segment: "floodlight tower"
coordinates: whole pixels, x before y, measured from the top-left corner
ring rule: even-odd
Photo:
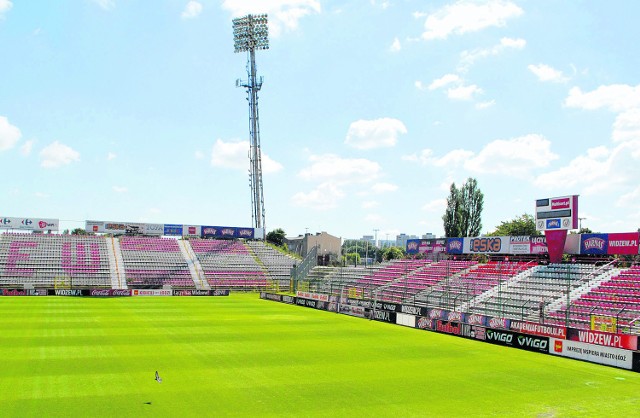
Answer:
[[[250,133],[250,146],[249,153],[250,167],[249,171],[252,206],[252,222],[254,228],[265,228],[265,214],[262,175],[259,124],[258,99],[258,92],[261,88],[263,81],[262,77],[258,78],[256,74],[255,51],[268,49],[268,20],[266,14],[250,15],[233,19],[234,47],[236,53],[248,51],[247,66],[248,80],[244,81],[238,79],[235,86],[246,88],[249,105]]]

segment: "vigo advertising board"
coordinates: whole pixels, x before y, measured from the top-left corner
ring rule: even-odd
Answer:
[[[545,353],[549,353],[549,338],[547,337],[535,336],[500,330],[487,329],[485,335],[485,341],[493,344],[507,346],[530,351]]]
[[[551,349],[550,353],[556,355],[606,365],[632,370],[633,362],[633,352],[629,350],[584,343],[575,341],[550,338]]]
[[[13,229],[30,231],[43,232],[49,231],[56,232],[59,230],[59,220],[47,218],[7,217],[0,215],[0,229]]]

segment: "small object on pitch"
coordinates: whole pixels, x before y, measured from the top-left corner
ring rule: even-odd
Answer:
[[[155,373],[155,379],[158,383],[162,383],[162,379],[159,375],[158,371],[157,370]]]

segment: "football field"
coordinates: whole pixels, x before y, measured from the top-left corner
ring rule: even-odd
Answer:
[[[547,355],[511,349],[460,338],[321,311],[261,300],[254,294],[233,294],[229,297],[157,297],[103,298],[45,297],[0,297],[0,416],[91,416],[135,417],[154,416],[315,416],[340,417],[419,416],[518,416],[541,417],[568,416],[638,416],[640,409],[640,374]],[[156,370],[163,382],[155,381]]]

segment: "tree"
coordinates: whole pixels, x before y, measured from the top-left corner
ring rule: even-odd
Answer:
[[[284,230],[280,228],[278,228],[268,233],[266,237],[267,242],[269,242],[277,246],[283,246],[285,238],[286,235]]]
[[[389,261],[387,260],[399,259],[403,258],[405,253],[403,249],[399,247],[395,246],[391,247],[389,247],[384,250],[382,256],[384,260]]]
[[[71,231],[71,235],[93,235],[93,233],[88,232],[83,228],[76,228]]]
[[[458,189],[453,182],[450,187],[450,193],[447,199],[447,205],[443,219],[445,233],[446,237],[461,237],[476,236],[480,235],[482,226],[481,219],[483,207],[484,195],[478,187],[476,178],[468,178],[466,182]]]
[[[533,215],[525,213],[509,221],[503,221],[495,228],[497,229],[488,235],[493,236],[538,236],[542,234],[536,230],[535,220]]]

